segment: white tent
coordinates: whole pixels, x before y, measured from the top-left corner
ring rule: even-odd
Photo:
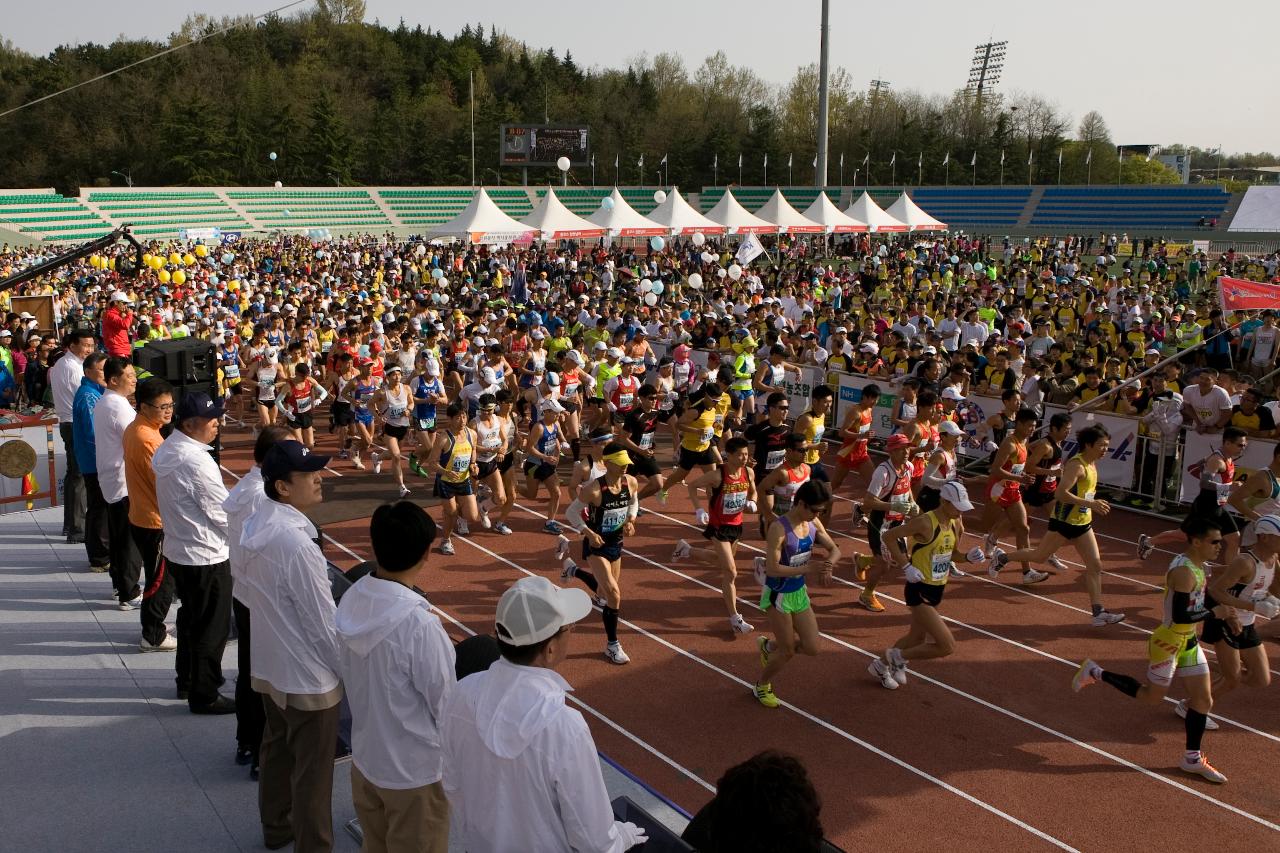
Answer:
[[[535,229],[516,220],[500,210],[482,187],[477,192],[466,208],[451,220],[428,229],[427,237],[453,237],[467,240],[472,243],[503,244],[527,240]]]
[[[864,191],[860,197],[851,203],[845,212],[855,219],[865,222],[870,226],[870,230],[877,233],[888,232],[902,232],[910,230],[908,226],[887,213]]]
[[[868,223],[854,218],[839,210],[824,191],[820,191],[814,201],[802,215],[807,218],[822,225],[826,233],[843,233],[866,232],[870,229]]]
[[[706,213],[706,218],[727,229],[729,234],[764,233],[773,233],[777,230],[776,226],[754,215],[740,204],[730,190],[726,190],[719,201]]]
[[[553,189],[548,188],[546,194],[532,212],[520,220],[523,224],[536,230],[542,240],[554,240],[599,237],[604,235],[606,229],[578,216],[568,209],[558,198]]]
[[[899,197],[887,210],[888,214],[906,225],[913,231],[939,231],[946,230],[947,226],[934,218],[919,207],[903,192]]]
[[[602,206],[586,218],[595,225],[607,229],[611,235],[623,237],[640,237],[665,235],[669,229],[662,225],[651,220],[635,211],[624,199],[616,186],[608,198],[612,200],[613,206],[610,210]]]
[[[773,224],[776,230],[791,233],[822,233],[826,230],[824,226],[814,222],[801,214],[787,202],[778,188],[773,195],[756,213],[758,217]]]
[[[699,232],[718,233],[724,232],[724,227],[705,216],[689,205],[674,186],[667,194],[666,198],[649,215],[650,219],[665,226],[674,234],[679,235]]]

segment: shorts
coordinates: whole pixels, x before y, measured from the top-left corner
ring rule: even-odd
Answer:
[[[371,411],[363,411],[356,410],[354,413],[354,420],[360,424],[367,427],[372,426],[373,422],[373,415]]]
[[[455,482],[445,481],[437,475],[432,493],[436,498],[448,499],[475,494],[471,478],[461,482]]]
[[[987,496],[998,503],[1002,507],[1009,507],[1022,501],[1020,484],[1001,479],[988,484]]]
[[[905,601],[908,607],[914,607],[922,605],[926,605],[936,608],[940,606],[945,590],[945,584],[929,584],[922,582],[907,582],[905,586]]]
[[[1023,495],[1023,501],[1028,505],[1034,507],[1039,507],[1047,505],[1055,501],[1056,497],[1056,490],[1051,490],[1033,489]]]
[[[227,394],[230,396],[235,396],[240,394],[242,390],[241,385],[241,379],[238,378],[233,380],[228,378],[227,383]]]
[[[353,423],[354,419],[354,415],[351,404],[347,402],[335,401],[331,409],[331,416],[335,426],[344,427]]]
[[[607,541],[603,546],[597,548],[591,546],[585,539],[582,543],[582,557],[584,561],[592,556],[600,557],[609,562],[613,562],[619,560],[621,556],[623,548],[623,542],[621,539],[611,543]]]
[[[763,589],[760,601],[760,608],[767,611],[770,607],[774,607],[783,613],[798,613],[809,609],[811,605],[806,586],[791,592],[779,592],[767,586]]]
[[[390,424],[384,424],[383,429],[383,434],[388,437],[396,439],[397,441],[402,440],[406,437],[409,429],[407,425],[403,426]]]
[[[821,462],[810,463],[810,479],[819,482],[830,483],[830,478],[824,466]]]
[[[690,450],[682,445],[679,452],[678,467],[685,471],[689,471],[698,466],[711,467],[717,464],[710,447],[701,451]]]
[[[870,461],[867,442],[860,442],[856,444],[843,446],[838,452],[836,458],[836,464],[845,469],[856,469]]]
[[[739,541],[744,527],[740,524],[707,525],[702,532],[703,537],[709,540],[732,543]]]
[[[532,476],[534,480],[541,482],[555,476],[557,470],[555,466],[545,462],[527,461],[524,466],[524,472],[526,476]]]
[[[434,430],[436,425],[436,419],[433,415],[432,417],[415,417],[413,423],[416,430],[423,432],[430,432]]]
[[[1183,532],[1187,532],[1187,524],[1193,518],[1207,520],[1219,528],[1223,536],[1238,534],[1242,528],[1239,519],[1219,505],[1215,504],[1211,506],[1193,504],[1190,511],[1180,527]]]
[[[1231,632],[1226,621],[1211,616],[1203,622],[1200,637],[1200,643],[1207,645],[1215,645],[1219,642],[1224,642],[1231,647],[1240,650],[1259,647],[1262,641],[1253,622],[1242,626],[1238,633]],[[1212,608],[1217,604],[1211,596],[1205,596],[1205,608]]]
[[[749,389],[744,390],[730,389],[729,393],[732,400],[736,402],[740,402],[753,399],[755,395],[753,390]]]
[[[308,429],[313,427],[313,413],[309,412],[295,413],[288,417],[289,424],[295,428],[302,429]]]
[[[1076,539],[1091,530],[1092,524],[1078,525],[1068,523],[1052,517],[1048,522],[1047,527],[1048,531],[1057,533],[1064,537],[1068,541]]]
[[[515,453],[509,453],[504,456],[499,464],[498,469],[500,472],[504,474],[512,469],[515,459]]]
[[[868,542],[873,554],[888,559],[889,555],[887,549],[883,546],[882,535],[886,531],[905,523],[901,520],[890,521],[881,517],[878,521],[873,518],[868,521]]]
[[[657,421],[664,424],[669,423],[671,419],[676,413],[672,410],[659,410],[657,414]]]
[[[579,404],[575,401],[561,398],[559,401],[564,408],[567,414],[571,414],[579,412]]]
[[[628,467],[627,473],[634,476],[639,476],[650,478],[660,475],[660,470],[654,458],[637,454],[634,458],[633,464]]]
[[[1209,670],[1206,658],[1195,633],[1182,634],[1164,626],[1156,628],[1149,640],[1148,647],[1149,662],[1147,676],[1148,681],[1154,685],[1165,687],[1169,686],[1174,676],[1190,677],[1208,674]]]
[[[483,480],[499,470],[499,460],[495,458],[487,461],[477,461],[477,466],[478,472],[476,476],[476,480]]]

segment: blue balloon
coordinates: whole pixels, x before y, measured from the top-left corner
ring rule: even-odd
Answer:
[[[613,210],[615,206],[614,200],[610,197],[604,197],[601,202],[601,206],[605,211]]]
[[[220,279],[216,274],[211,274],[209,277],[209,281],[210,285],[215,286],[219,283]]]
[[[437,267],[432,269],[431,276],[433,280],[438,280],[444,277],[444,273],[441,269]]]
[[[269,153],[269,159],[273,161],[277,160],[277,153],[273,151]]]
[[[650,246],[655,251],[661,251],[665,245],[665,241],[663,237],[659,236],[655,236],[650,239]]]
[[[660,281],[653,282],[651,292],[657,295],[661,295],[665,289],[665,285]],[[660,238],[654,238],[657,239],[662,239]]]
[[[322,260],[325,256],[325,252],[318,248],[315,252],[315,258]]]
[[[231,264],[234,262],[235,258],[234,254],[230,252],[227,252],[223,254],[221,259],[224,264]]]

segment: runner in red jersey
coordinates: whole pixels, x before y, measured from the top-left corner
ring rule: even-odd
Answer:
[[[835,471],[832,481],[832,492],[836,492],[851,470],[865,476],[872,467],[868,450],[869,441],[873,434],[874,408],[880,396],[880,387],[871,383],[862,389],[861,398],[847,413],[840,431],[842,444],[837,453]]]
[[[991,553],[997,544],[1002,522],[1007,524],[1021,550],[1029,547],[1029,526],[1026,508],[1022,499],[1022,486],[1034,484],[1035,478],[1026,472],[1026,463],[1028,456],[1028,443],[1035,430],[1038,419],[1034,410],[1023,408],[1015,415],[1013,429],[1004,439],[996,453],[987,487],[988,502],[984,509],[983,518],[987,531],[983,549]],[[1028,562],[1023,562],[1023,585],[1034,584],[1047,579],[1048,573],[1034,569]]]

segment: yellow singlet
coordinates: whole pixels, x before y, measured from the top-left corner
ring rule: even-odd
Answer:
[[[470,437],[470,430],[465,428],[453,437],[453,442],[449,452],[442,457],[441,464],[445,471],[440,475],[442,480],[452,483],[464,483],[470,478],[470,467],[474,450]]]
[[[698,432],[683,432],[681,440],[682,447],[692,452],[702,452],[708,450],[715,435],[715,429],[718,406],[710,408],[703,409],[690,425],[698,428]],[[727,400],[727,395],[722,395],[722,400]]]
[[[956,521],[942,519],[937,510],[926,514],[931,523],[931,533],[928,539],[912,546],[910,561],[924,576],[924,583],[937,586],[944,586],[947,582],[957,540]]]
[[[1054,518],[1059,521],[1071,525],[1082,526],[1090,524],[1092,520],[1091,509],[1075,504],[1059,501],[1054,508]],[[1083,472],[1070,489],[1071,494],[1089,500],[1094,500],[1097,484],[1097,475],[1096,466],[1092,464],[1085,464]]]

